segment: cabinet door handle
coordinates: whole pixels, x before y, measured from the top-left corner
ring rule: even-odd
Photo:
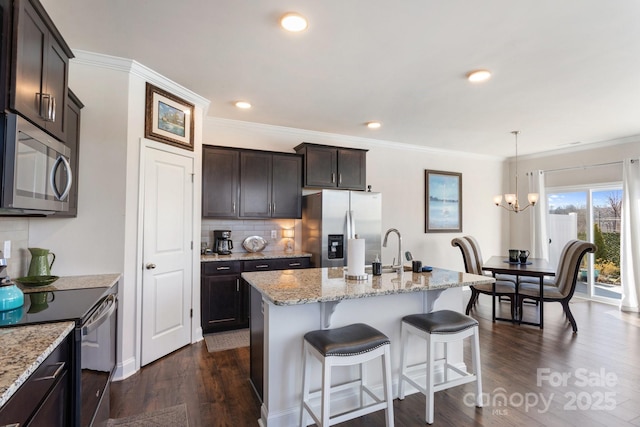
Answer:
[[[58,366],[55,371],[52,375],[35,378],[34,381],[51,380],[53,380],[57,378],[57,377],[64,368],[65,366],[65,362],[58,362],[53,365],[58,365]]]
[[[269,265],[267,264],[263,264],[259,265],[257,265],[254,267],[258,269],[261,268],[269,268]]]
[[[224,270],[228,270],[231,268],[228,266],[223,266],[215,268],[219,271]]]
[[[335,173],[332,173],[331,176],[331,182],[334,183],[335,183]]]
[[[236,279],[236,292],[239,292],[239,279]]]
[[[50,111],[51,99],[50,94],[42,93],[40,93],[40,104],[39,115],[46,121],[50,121]],[[46,109],[43,104],[45,104],[44,103],[46,99]]]
[[[56,116],[56,101],[55,97],[51,97],[51,105],[50,120],[51,122],[55,122]]]
[[[299,262],[292,262],[294,263],[289,263],[289,266],[292,267],[301,266],[301,263]]]
[[[232,213],[236,213],[236,205],[235,201],[233,202],[232,203]]]
[[[273,202],[272,207],[272,213],[275,213],[276,211],[276,204],[277,203]]]
[[[342,175],[340,172],[339,177],[339,184],[342,184]]]

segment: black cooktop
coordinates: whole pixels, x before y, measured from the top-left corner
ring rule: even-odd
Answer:
[[[110,288],[91,288],[24,293],[24,306],[15,309],[6,311],[0,311],[0,327],[23,325],[59,321],[74,321],[79,324],[91,314],[99,301],[110,292]]]

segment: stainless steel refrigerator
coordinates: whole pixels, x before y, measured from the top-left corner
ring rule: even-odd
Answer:
[[[303,197],[302,222],[302,249],[312,254],[311,260],[313,267],[335,267],[347,265],[348,239],[357,236],[365,239],[365,264],[370,265],[377,255],[381,256],[381,225],[382,197],[381,193],[357,191],[337,190],[323,190],[317,193],[307,195]]]

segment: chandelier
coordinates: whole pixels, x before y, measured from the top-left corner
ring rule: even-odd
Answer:
[[[515,135],[516,152],[515,159],[515,194],[512,193],[504,194],[504,200],[507,205],[505,206],[502,202],[503,195],[496,195],[493,200],[495,205],[503,208],[509,211],[517,213],[526,209],[531,206],[534,206],[537,202],[539,198],[539,193],[529,193],[527,197],[529,204],[521,208],[519,203],[518,196],[518,137],[519,131],[512,131],[511,133]]]

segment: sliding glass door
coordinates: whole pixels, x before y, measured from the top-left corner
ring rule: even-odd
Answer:
[[[576,293],[592,299],[607,301],[621,300],[620,273],[620,230],[622,194],[621,184],[593,187],[547,188],[549,236],[550,240],[550,261],[557,265],[559,253],[566,242],[575,238],[595,243],[598,248],[595,254],[590,254],[583,259],[576,288]]]

